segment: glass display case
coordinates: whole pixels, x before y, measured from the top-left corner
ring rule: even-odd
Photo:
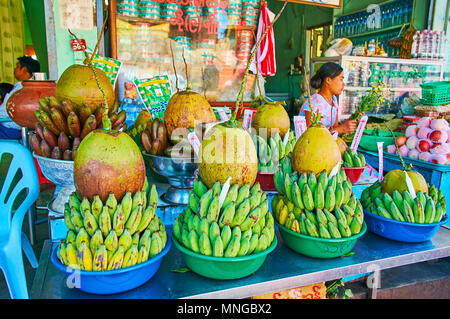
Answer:
[[[442,81],[445,65],[443,61],[424,60],[414,59],[397,59],[377,57],[341,56],[339,57],[332,57],[311,59],[311,70],[312,76],[319,69],[321,65],[327,62],[335,62],[342,66],[344,73],[345,88],[342,94],[338,97],[339,103],[339,119],[346,119],[353,113],[361,98],[365,93],[370,90],[373,83],[379,80],[385,83],[390,92],[390,104],[383,108],[379,113],[397,113],[402,102],[406,98],[415,95],[421,99],[421,84],[427,82]]]
[[[184,90],[188,79],[192,90],[205,95],[210,102],[227,101],[235,101],[238,94],[245,69],[255,42],[255,31],[259,20],[260,0],[156,0],[152,1],[136,0],[110,0],[111,32],[111,56],[123,63],[118,81],[119,99],[123,99],[124,84],[135,79],[154,77],[163,74],[168,75],[174,92],[176,87]],[[248,101],[254,98],[255,77],[252,73],[248,75],[244,100]]]

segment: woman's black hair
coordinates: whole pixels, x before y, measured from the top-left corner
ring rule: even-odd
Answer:
[[[332,79],[339,75],[343,70],[343,69],[340,65],[333,62],[328,62],[324,64],[320,67],[320,68],[311,79],[311,86],[316,89],[318,89],[322,88],[323,84],[325,83],[325,79],[328,77],[332,78]]]
[[[3,100],[6,94],[10,92],[14,87],[13,85],[5,82],[1,83],[0,84],[0,104],[3,103]]]

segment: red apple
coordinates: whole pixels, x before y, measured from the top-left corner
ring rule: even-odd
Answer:
[[[432,142],[443,143],[447,141],[447,132],[442,130],[434,130],[430,133],[429,138]]]

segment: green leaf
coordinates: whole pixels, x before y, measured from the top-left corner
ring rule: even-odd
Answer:
[[[172,272],[179,273],[185,273],[190,271],[190,269],[188,268],[179,268],[177,269],[173,269],[169,270]]]

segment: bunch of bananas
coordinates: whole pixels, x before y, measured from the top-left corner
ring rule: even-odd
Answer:
[[[272,136],[271,136],[268,143],[265,139],[260,136],[256,134],[251,134],[252,139],[256,148],[258,157],[258,171],[264,173],[274,173],[277,169],[279,161],[289,155],[292,151],[295,145],[296,141],[294,132],[290,130],[286,145],[285,145],[278,132]]]
[[[140,141],[145,151],[153,155],[162,156],[168,145],[168,135],[166,127],[162,119],[155,119],[148,122],[146,127],[140,134]]]
[[[62,263],[74,269],[79,269],[89,271],[105,271],[129,267],[146,261],[161,252],[166,245],[167,239],[165,227],[161,220],[155,213],[158,201],[158,196],[155,185],[152,185],[148,193],[148,183],[146,182],[142,190],[135,193],[127,192],[119,203],[111,192],[104,204],[97,195],[91,202],[86,198],[82,198],[75,192],[69,197],[69,201],[66,205],[64,213],[65,222],[69,230],[64,241],[58,245],[57,256]]]
[[[197,253],[209,256],[222,257],[232,257],[250,255],[264,250],[270,246],[274,239],[275,234],[273,217],[269,210],[269,201],[257,182],[251,187],[247,184],[240,186],[233,184],[227,189],[217,181],[210,190],[199,180],[195,180],[194,188],[191,192],[188,206],[175,220],[173,224],[173,232],[176,239],[185,247]]]
[[[96,129],[103,127],[102,118],[107,109],[103,106],[98,107],[96,111],[92,112],[90,107],[86,104],[76,105],[67,99],[59,101],[53,96],[49,96],[39,100],[39,109],[34,112],[37,122],[35,127],[35,131],[29,133],[29,141],[35,153],[40,156],[49,157],[56,159],[73,160],[77,149],[81,141],[87,134]],[[126,117],[125,110],[118,112],[118,103],[115,103],[108,113],[112,129],[117,130],[126,129],[126,124],[124,124]]]
[[[358,234],[361,230],[363,222],[363,207],[353,192],[351,183],[342,169],[330,178],[324,170],[318,177],[313,173],[303,173],[299,175],[291,168],[290,161],[286,160],[281,163],[280,169],[274,174],[274,181],[278,193],[272,201],[272,210],[278,223],[296,232],[314,237],[329,238],[338,238],[347,237]]]
[[[415,199],[407,190],[402,195],[397,189],[391,194],[381,192],[380,183],[377,181],[369,187],[364,190],[361,195],[361,202],[364,209],[375,215],[404,222],[415,223],[436,223],[442,220],[446,213],[446,203],[442,191],[437,189],[434,185],[428,185],[429,193],[417,192]]]
[[[363,154],[349,148],[344,152],[343,157],[343,166],[346,167],[365,167],[366,163],[365,158]]]

